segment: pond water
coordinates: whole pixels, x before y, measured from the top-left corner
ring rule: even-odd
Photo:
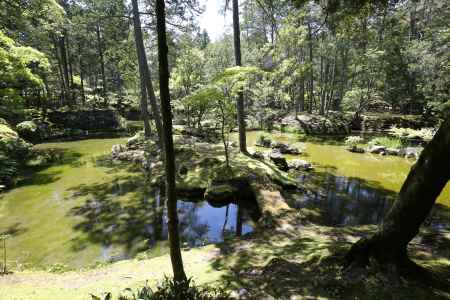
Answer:
[[[58,262],[71,267],[84,267],[100,262],[112,261],[133,257],[138,253],[145,251],[147,256],[156,256],[167,252],[167,228],[163,200],[158,190],[152,190],[146,183],[145,176],[134,166],[112,162],[109,157],[112,144],[125,143],[126,139],[100,139],[71,142],[40,144],[36,148],[43,150],[52,149],[52,163],[44,167],[34,167],[15,189],[0,195],[0,233],[9,233],[13,237],[7,241],[8,263],[12,268],[31,267],[41,267],[46,268]],[[238,208],[234,203],[218,208],[212,206],[207,202],[196,202],[180,201],[178,205],[179,212],[181,241],[184,247],[191,247],[221,241],[228,235],[234,235],[236,228]],[[252,229],[244,211],[242,230],[243,235],[253,230]]]
[[[303,136],[290,133],[272,133],[272,139],[279,142],[284,142],[295,146],[303,150],[302,156],[285,155],[287,159],[303,159],[313,164],[314,171],[299,174],[298,179],[309,192],[303,193],[289,193],[285,195],[293,207],[310,209],[309,217],[320,223],[333,226],[344,225],[376,224],[380,222],[397,195],[414,161],[399,157],[352,153],[347,151],[343,145],[343,138],[319,137],[311,137],[307,139]],[[450,215],[450,184],[449,182],[437,200],[440,211]],[[270,151],[266,148],[253,147],[261,131],[252,131],[247,133],[247,142],[254,150],[263,151]],[[430,225],[437,227],[450,227],[449,219],[435,218],[429,220]]]
[[[163,201],[158,190],[152,189],[136,166],[112,162],[109,158],[112,144],[125,143],[126,139],[111,139],[95,139],[70,142],[41,144],[35,147],[44,151],[52,148],[51,163],[47,165],[36,165],[27,172],[16,188],[0,195],[0,234],[9,233],[13,237],[7,241],[8,263],[12,268],[31,267],[48,267],[58,262],[73,267],[85,267],[100,262],[114,261],[134,256],[144,251],[147,256],[156,256],[167,252],[167,231]],[[378,223],[392,202],[413,163],[403,158],[351,153],[346,151],[339,140],[319,139],[311,141],[300,141],[298,136],[291,134],[273,134],[276,140],[290,143],[304,149],[304,154],[298,157],[312,162],[316,169],[297,178],[312,192],[287,194],[287,198],[294,207],[304,208],[326,225],[344,225]],[[207,202],[196,202],[180,201],[179,205],[180,231],[183,245],[191,247],[213,242],[219,242],[229,235],[235,235],[238,207],[233,204],[218,208],[213,207]],[[438,200],[447,211],[450,204],[450,189],[448,185]],[[253,231],[251,223],[243,212],[243,234]],[[253,145],[260,132],[248,132],[248,145]]]

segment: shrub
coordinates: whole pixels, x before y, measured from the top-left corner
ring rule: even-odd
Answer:
[[[345,139],[345,143],[347,146],[354,147],[355,147],[363,143],[363,139],[359,136],[349,136]]]
[[[412,139],[420,139],[426,141],[430,141],[433,137],[436,132],[436,130],[432,128],[424,128],[417,130],[409,128],[400,128],[393,126],[390,130],[390,134],[398,138],[403,140]]]
[[[398,149],[403,147],[403,143],[401,139],[397,138],[387,137],[375,137],[377,138],[373,138],[370,142],[370,144],[375,145],[386,146],[387,148],[391,148]]]
[[[125,289],[123,294],[116,299],[121,300],[226,300],[231,299],[229,294],[224,289],[209,287],[211,286],[202,287],[196,286],[192,279],[188,279],[187,281],[179,282],[175,282],[173,279],[165,277],[163,281],[154,291],[146,284],[145,286],[134,291],[129,288]],[[112,300],[113,298],[111,293],[107,293],[102,297],[91,295],[93,300]]]

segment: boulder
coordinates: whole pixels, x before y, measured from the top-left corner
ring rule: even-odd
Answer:
[[[295,159],[288,162],[289,169],[300,170],[309,170],[313,169],[312,164],[304,160],[299,159]]]
[[[355,153],[365,153],[365,150],[362,148],[355,146],[350,146],[346,148],[347,150],[347,151]]]
[[[292,154],[296,155],[300,154],[300,153],[299,149],[296,148],[284,143],[278,142],[272,142],[271,144],[271,148],[273,149],[277,149],[283,154]]]
[[[116,144],[112,146],[111,153],[113,159],[116,159],[119,155],[121,153],[126,151],[126,147],[124,145],[120,144]]]
[[[405,158],[409,158],[418,159],[423,149],[422,147],[408,147],[404,149],[404,156]]]
[[[383,152],[386,152],[386,147],[381,145],[369,145],[367,149],[367,152],[374,154],[379,154]]]
[[[270,138],[266,136],[262,136],[262,134],[258,139],[256,143],[255,142],[255,146],[269,148],[271,147],[271,144],[272,142]]]
[[[264,155],[263,153],[259,151],[255,151],[255,152],[251,154],[251,157],[255,159],[263,160],[264,159]]]
[[[280,170],[284,171],[288,171],[289,169],[286,159],[278,149],[273,149],[269,156],[270,159]]]
[[[385,151],[387,155],[398,156],[399,156],[401,151],[400,149],[392,148],[386,148],[386,151]]]

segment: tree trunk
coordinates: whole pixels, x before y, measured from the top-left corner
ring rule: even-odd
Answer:
[[[63,72],[64,86],[65,90],[64,92],[65,96],[65,100],[70,103],[71,102],[70,95],[69,73],[68,66],[67,56],[65,40],[65,34],[64,32],[63,36],[59,37],[59,46],[60,50],[61,62]],[[63,104],[67,104],[69,103],[65,103]]]
[[[107,87],[106,83],[105,68],[104,59],[102,43],[101,38],[100,27],[97,23],[96,28],[97,43],[99,58],[100,56],[100,66],[102,81],[102,92],[101,94],[103,98],[104,104],[105,106],[107,103],[107,97],[106,99]]]
[[[311,113],[314,100],[314,78],[313,57],[313,50],[312,33],[312,29],[310,24],[308,22],[308,31],[309,51],[309,66],[310,70],[309,95],[309,100],[308,113]]]
[[[145,86],[153,114],[153,116],[158,135],[160,148],[163,149],[164,146],[163,141],[163,133],[162,124],[161,120],[159,107],[158,107],[151,79],[151,74],[148,65],[144,46],[140,20],[138,4],[137,0],[132,0],[133,14],[133,20],[135,40],[137,53],[138,57],[139,71],[141,79],[145,82]]]
[[[450,147],[450,116],[446,119],[430,143],[426,146],[417,162],[411,169],[400,191],[398,198],[384,219],[377,232],[370,236],[361,239],[352,246],[346,257],[346,266],[363,266],[369,264],[369,259],[373,258],[382,263],[395,265],[400,270],[411,265],[407,255],[407,244],[418,234],[420,226],[429,214],[438,196],[450,178],[450,158],[448,154]]]
[[[160,84],[160,96],[163,121],[164,137],[165,163],[166,183],[167,208],[170,254],[175,281],[180,282],[187,280],[184,270],[180,247],[178,227],[177,202],[175,188],[175,159],[173,143],[172,128],[172,116],[170,100],[169,83],[168,46],[167,48],[165,21],[165,5],[164,0],[156,0],[156,7],[157,28],[158,42],[159,74]]]
[[[151,136],[151,127],[150,127],[148,110],[147,101],[147,94],[144,81],[142,77],[141,80],[140,84],[141,94],[140,104],[141,108],[141,115],[143,120],[144,126],[144,134],[147,139]]]
[[[242,91],[238,93],[237,104],[237,117],[239,132],[239,141],[240,151],[247,154],[246,140],[246,136],[244,102],[244,95]],[[235,58],[236,66],[242,66],[241,57],[240,32],[239,15],[239,5],[238,0],[233,0],[232,5],[233,3],[233,24],[234,46]]]

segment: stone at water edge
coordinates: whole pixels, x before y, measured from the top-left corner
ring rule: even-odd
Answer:
[[[273,149],[277,149],[283,154],[292,154],[296,155],[300,154],[300,150],[287,144],[279,142],[272,142],[271,144],[271,148]]]
[[[299,159],[295,159],[288,162],[289,169],[300,170],[309,170],[313,169],[312,164],[304,160]]]
[[[346,148],[347,150],[348,151],[354,153],[365,153],[365,150],[362,148],[355,146],[351,146]]]
[[[251,154],[251,157],[255,159],[265,160],[264,159],[264,155],[263,153],[259,151],[255,151],[255,152]]]
[[[271,143],[272,143],[270,139],[270,138],[263,136],[261,136],[261,138],[260,136],[255,144],[257,146],[262,147],[269,148],[271,147]]]
[[[367,149],[367,152],[375,154],[379,154],[383,152],[386,152],[386,148],[385,146],[375,145],[369,145]]]
[[[116,144],[112,146],[111,153],[113,159],[118,157],[119,154],[126,151],[126,147],[124,145],[120,144]]]
[[[281,153],[278,149],[273,149],[269,156],[270,160],[281,170],[284,171],[288,171],[289,169],[286,159]]]
[[[399,156],[401,151],[399,150],[401,149],[390,148],[386,148],[386,154],[389,155],[395,156]]]

